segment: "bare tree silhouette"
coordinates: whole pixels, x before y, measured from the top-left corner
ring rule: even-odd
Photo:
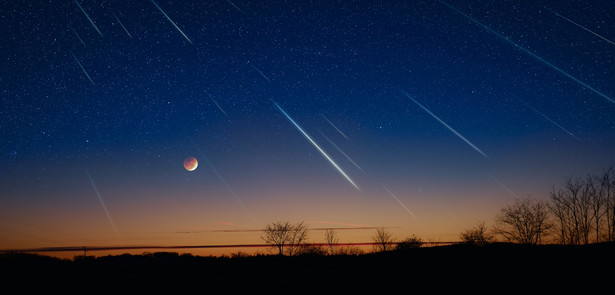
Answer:
[[[603,216],[606,227],[606,231],[604,235],[606,241],[615,241],[615,169],[612,165],[609,169],[605,170],[601,177],[599,177],[600,186],[600,190],[599,192],[602,196],[604,211]]]
[[[464,244],[472,245],[477,246],[483,246],[488,244],[494,241],[495,237],[489,233],[486,225],[484,221],[480,221],[473,228],[466,230],[460,233],[460,238]]]
[[[568,191],[560,190],[556,191],[554,187],[550,195],[551,202],[548,207],[555,217],[558,225],[557,234],[556,238],[559,243],[564,244],[579,244],[579,234],[577,229],[578,219],[575,206],[573,206],[576,202],[579,189],[576,185],[569,184],[567,187]]]
[[[514,204],[502,209],[496,219],[495,233],[500,235],[507,240],[523,244],[535,245],[541,243],[543,238],[547,236],[549,231],[552,227],[548,217],[548,212],[547,203],[530,199],[518,200]]]
[[[372,237],[372,239],[374,243],[374,251],[378,252],[382,252],[392,250],[394,246],[393,243],[394,243],[394,239],[392,237],[392,233],[389,232],[383,227],[376,230],[376,234]]]
[[[603,226],[603,217],[605,213],[605,202],[606,204],[605,196],[602,192],[601,181],[599,176],[588,176],[586,182],[587,192],[589,195],[589,199],[591,212],[590,213],[593,220],[593,227],[595,235],[595,242],[599,242],[601,239],[601,229]]]
[[[325,240],[328,246],[328,254],[331,255],[335,254],[335,245],[339,243],[339,238],[337,237],[337,233],[335,230],[331,229],[327,229],[325,232]]]
[[[294,225],[288,222],[281,222],[277,221],[267,225],[263,232],[265,235],[261,237],[266,243],[277,249],[279,255],[286,255],[284,254],[293,255],[298,254],[299,250],[303,243],[307,240],[308,228],[302,221]]]
[[[558,189],[553,188],[550,194],[551,202],[548,207],[555,217],[557,222],[557,231],[556,239],[559,243],[572,245],[587,244],[592,241],[597,242],[603,240],[612,241],[614,237],[615,211],[615,170],[611,167],[599,176],[588,176],[584,179],[568,177],[564,179],[562,188]]]

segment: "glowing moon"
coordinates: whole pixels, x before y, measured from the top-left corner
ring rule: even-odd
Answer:
[[[197,159],[191,156],[186,158],[185,159],[183,163],[184,168],[189,171],[193,171],[198,167],[198,163]]]

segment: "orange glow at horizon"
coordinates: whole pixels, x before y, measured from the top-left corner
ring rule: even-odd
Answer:
[[[400,193],[398,197],[409,207],[416,211],[418,219],[411,218],[386,192],[375,193],[370,199],[346,189],[335,191],[330,194],[293,193],[283,190],[274,195],[269,191],[253,191],[253,197],[243,202],[252,211],[258,223],[251,220],[234,200],[221,187],[215,195],[204,195],[197,190],[177,191],[181,194],[170,198],[170,191],[151,190],[146,192],[138,189],[134,191],[114,190],[106,192],[109,210],[115,219],[120,235],[116,235],[99,207],[92,201],[74,205],[78,210],[57,204],[40,208],[36,216],[24,223],[15,219],[6,219],[2,222],[11,228],[11,239],[3,239],[0,249],[20,249],[65,246],[119,246],[142,245],[171,246],[194,245],[233,245],[262,243],[260,230],[268,223],[276,221],[305,222],[312,229],[336,228],[340,242],[355,243],[370,242],[376,227],[385,227],[399,240],[414,234],[429,242],[450,242],[458,240],[458,233],[475,225],[478,220],[490,221],[507,196],[494,186],[494,190],[484,190],[483,195],[500,194],[491,198],[479,195],[460,196],[458,200],[448,199],[426,193],[406,194]],[[324,231],[311,230],[308,242],[318,243],[324,241]],[[232,253],[233,251],[221,249],[213,251],[206,249],[199,252]],[[192,201],[183,203],[170,201],[181,197]],[[37,207],[28,206],[31,213]],[[119,205],[117,200],[125,200]],[[145,195],[149,201],[144,203]],[[285,208],[297,208],[292,211]]]

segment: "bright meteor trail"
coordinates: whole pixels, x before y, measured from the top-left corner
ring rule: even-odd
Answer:
[[[495,182],[502,188],[505,190],[518,200],[520,200],[520,198],[513,192],[501,182],[491,174],[489,172],[485,171],[486,174]]]
[[[612,41],[602,36],[583,26],[560,14],[550,9],[545,6],[544,8],[555,15],[575,25],[580,28],[581,28],[590,33],[596,36],[613,45],[615,45],[615,43]]]
[[[227,113],[223,110],[221,106],[217,103],[211,95],[212,94],[208,94],[213,103],[214,103],[225,116],[228,117]]]
[[[207,159],[201,149],[197,147],[190,137],[188,137],[188,139],[201,156],[205,161],[218,178],[224,185],[231,194],[235,199],[241,206],[250,218],[257,224],[258,224],[258,222],[253,216],[244,204],[231,187],[222,176],[209,160]]]
[[[345,157],[346,157],[348,161],[349,161],[358,169],[362,172],[365,173],[365,171],[356,163],[340,148],[330,139],[322,132],[320,132],[323,137],[333,146]]]
[[[75,55],[74,55],[71,50],[71,54],[75,60],[81,68],[84,73],[93,85],[95,85],[95,84],[92,79],[86,71]]]
[[[128,35],[131,39],[133,38],[129,32],[119,19],[113,12],[112,14],[116,20],[117,20],[120,25]]]
[[[464,137],[451,127],[434,114],[429,110],[404,91],[400,91],[409,98],[416,104],[437,120],[469,145],[486,158],[489,159],[489,157],[477,147]]]
[[[338,128],[329,120],[323,115],[325,114],[321,114],[322,117],[334,128],[345,138],[348,140],[350,139]]]
[[[359,187],[355,183],[335,162],[308,134],[280,107],[275,101],[274,104],[283,115],[296,127],[313,146],[328,160],[349,183],[359,191],[361,191]]]
[[[415,214],[410,211],[393,193],[383,184],[381,182],[381,184],[386,191],[404,208],[408,213],[416,219],[418,219]]]
[[[74,29],[70,26],[69,25],[69,29],[76,35],[79,40],[84,46],[85,48],[86,46],[86,44],[84,42]]]
[[[192,44],[192,42],[176,24],[162,9],[154,0],[151,0],[151,1],[160,11],[175,28],[186,38],[186,40]]]
[[[527,49],[494,30],[449,4],[441,0],[436,0],[446,6],[450,9],[468,19],[472,22],[482,27],[486,30],[494,34],[498,37],[511,44],[522,51],[555,70],[579,84],[595,93],[612,102],[615,103],[615,99],[610,97],[570,74],[549,62]]]
[[[268,81],[271,82],[269,78],[267,76],[266,77],[264,73],[255,66],[251,64],[249,65],[251,66],[263,77]]]
[[[580,141],[582,140],[580,139],[571,132],[564,128],[541,112],[536,109],[524,101],[516,97],[514,97],[518,100],[538,114],[542,116],[542,117],[550,122],[562,130],[576,139]]]
[[[77,0],[73,0],[80,9],[92,25],[102,38],[103,34],[101,32],[90,17],[83,8]]]
[[[225,0],[234,7],[240,12],[244,14],[245,14],[239,7],[229,0]]]
[[[104,210],[115,232],[115,233],[119,235],[119,233],[115,224],[103,200],[99,192],[93,179],[87,170],[86,173],[95,192],[100,202],[100,203]]]

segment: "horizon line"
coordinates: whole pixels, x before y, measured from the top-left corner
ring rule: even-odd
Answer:
[[[6,249],[0,250],[0,253],[21,252],[61,252],[86,251],[98,251],[121,250],[155,249],[192,249],[223,248],[256,248],[277,247],[276,245],[264,244],[228,244],[224,245],[189,245],[167,246],[145,245],[147,246],[78,246],[56,247],[28,248],[30,249]],[[383,243],[367,242],[359,242],[355,243],[337,243],[333,244],[323,243],[286,244],[283,247],[299,246],[303,247],[316,246],[325,247],[333,246],[337,247],[344,246],[367,246],[380,245]],[[423,242],[423,244],[434,245],[446,245],[460,243],[460,241],[450,242],[438,242]],[[388,242],[387,245],[396,245],[404,242]]]

